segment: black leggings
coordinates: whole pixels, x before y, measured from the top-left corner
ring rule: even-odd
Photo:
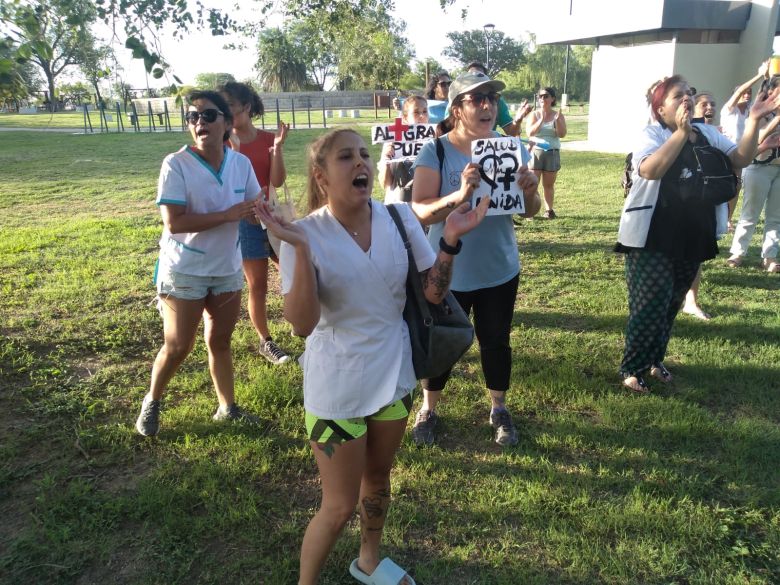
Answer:
[[[511,372],[511,348],[509,342],[515,302],[519,283],[519,273],[507,282],[493,287],[464,292],[452,291],[454,296],[467,314],[473,313],[475,332],[479,344],[482,368],[487,388],[491,390],[508,391]],[[422,381],[422,387],[430,392],[443,390],[450,375],[451,369],[440,376]]]

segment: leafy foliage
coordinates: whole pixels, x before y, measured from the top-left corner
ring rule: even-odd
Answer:
[[[446,34],[452,43],[443,50],[443,54],[459,62],[464,68],[470,63],[476,61],[486,63],[487,36],[482,29],[474,29],[463,32],[450,32]],[[524,44],[516,41],[502,32],[495,30],[489,34],[490,50],[490,62],[488,66],[488,72],[491,77],[495,77],[500,71],[512,71],[516,69],[524,62],[525,50]]]
[[[205,72],[203,73],[199,73],[195,78],[195,87],[199,89],[208,89],[213,90],[218,88],[228,82],[235,82],[236,80],[233,74],[221,72]]]
[[[266,29],[261,33],[258,42],[258,56],[257,67],[261,84],[265,91],[281,91],[285,92],[303,89],[306,84],[306,66],[299,50],[285,31],[279,28]]]
[[[0,103],[5,104],[13,103],[17,106],[20,101],[24,100],[35,90],[38,80],[33,64],[28,61],[18,59],[17,48],[11,38],[0,38]]]
[[[94,22],[96,14],[94,5],[86,0],[13,0],[0,4],[0,22],[8,29],[10,36],[17,44],[16,53],[18,59],[30,60],[41,68],[47,80],[51,110],[56,109],[55,90],[55,80],[66,68],[77,64],[79,52],[95,42],[89,31],[90,25]]]

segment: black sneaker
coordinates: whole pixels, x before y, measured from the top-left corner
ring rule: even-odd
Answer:
[[[273,364],[278,365],[286,363],[290,360],[290,356],[275,344],[273,340],[269,338],[260,345],[259,352],[260,354]]]
[[[431,445],[434,441],[434,429],[438,421],[438,417],[434,410],[419,410],[416,416],[415,423],[412,430],[412,435],[414,442],[418,445]]]
[[[518,443],[517,429],[513,423],[512,418],[508,410],[504,409],[493,409],[490,413],[489,419],[491,426],[496,430],[495,438],[495,442],[502,446],[512,446]]]

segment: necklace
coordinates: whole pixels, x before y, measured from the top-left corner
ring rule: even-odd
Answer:
[[[354,238],[359,238],[359,231],[354,231],[346,226],[340,219],[334,215],[332,209],[328,206],[331,214],[347,233]],[[369,215],[369,226],[371,222],[372,210],[373,208],[369,207],[370,210]]]

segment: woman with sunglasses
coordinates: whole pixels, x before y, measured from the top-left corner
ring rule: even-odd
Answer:
[[[780,105],[780,91],[761,95],[749,111],[743,135],[736,145],[710,125],[692,122],[694,107],[687,81],[678,74],[655,83],[647,94],[653,121],[643,131],[633,152],[633,183],[625,202],[620,221],[616,251],[624,253],[629,312],[623,357],[620,368],[623,386],[634,392],[644,394],[650,391],[644,377],[646,373],[664,383],[671,383],[672,375],[663,363],[674,321],[702,262],[717,256],[716,231],[716,206],[705,195],[700,161],[694,148],[718,150],[736,167],[743,167],[751,161],[757,151],[759,120]],[[733,184],[718,195],[727,196],[735,191]]]
[[[554,220],[557,216],[554,210],[555,183],[557,174],[561,167],[560,158],[560,139],[567,135],[567,127],[564,115],[560,112],[552,109],[557,102],[554,88],[545,87],[537,94],[537,101],[539,108],[532,113],[527,122],[527,132],[529,137],[534,143],[531,166],[537,177],[541,179],[543,189],[545,210],[543,217]]]
[[[512,215],[491,215],[462,239],[462,247],[454,260],[452,283],[453,294],[467,313],[472,312],[476,335],[479,343],[482,367],[492,406],[489,420],[495,431],[495,441],[501,445],[517,444],[517,432],[506,406],[505,396],[510,384],[511,362],[510,332],[519,280],[520,266]],[[462,203],[470,201],[474,190],[480,183],[480,167],[471,162],[471,145],[474,140],[501,136],[494,131],[499,93],[505,86],[504,82],[492,80],[482,72],[471,72],[458,77],[450,88],[451,114],[441,125],[453,128],[437,140],[443,150],[441,162],[437,153],[437,141],[425,145],[416,159],[412,199],[413,209],[424,225],[430,225],[429,241],[437,247],[443,234],[444,219]],[[417,415],[412,437],[419,444],[432,444],[437,417],[436,407],[449,376],[449,372],[439,377],[422,381],[424,393],[423,404]],[[518,171],[518,183],[524,193],[526,217],[531,217],[539,211],[541,204],[537,189],[539,180],[524,165]]]
[[[136,426],[137,431],[144,436],[155,436],[159,430],[160,401],[170,380],[192,349],[202,316],[210,371],[219,404],[213,419],[219,421],[238,421],[256,423],[258,419],[240,408],[235,402],[231,344],[231,338],[240,311],[243,277],[238,240],[238,222],[243,219],[254,221],[254,201],[261,191],[249,159],[225,147],[224,142],[229,138],[232,118],[228,105],[218,92],[197,90],[188,97],[189,106],[185,116],[193,143],[164,158],[159,178],[157,200],[163,222],[163,230],[155,279],[158,295],[158,307],[163,318],[164,342],[153,364],[150,389],[144,398]]]
[[[447,105],[448,93],[452,81],[449,75],[446,71],[441,71],[431,76],[424,91],[424,95],[428,101],[429,123],[439,123],[444,119]]]
[[[233,149],[244,154],[249,158],[267,201],[270,187],[280,188],[286,180],[286,171],[283,156],[283,147],[290,127],[281,121],[276,134],[256,128],[252,122],[253,118],[264,115],[264,107],[260,98],[253,88],[243,83],[229,82],[220,88],[220,93],[224,96],[233,116],[233,130],[229,142]],[[274,342],[270,333],[266,311],[268,282],[269,258],[275,261],[265,228],[242,219],[239,225],[240,243],[243,268],[249,290],[248,299],[248,310],[250,318],[260,338],[259,354],[271,363],[277,365],[289,362],[290,356]]]

